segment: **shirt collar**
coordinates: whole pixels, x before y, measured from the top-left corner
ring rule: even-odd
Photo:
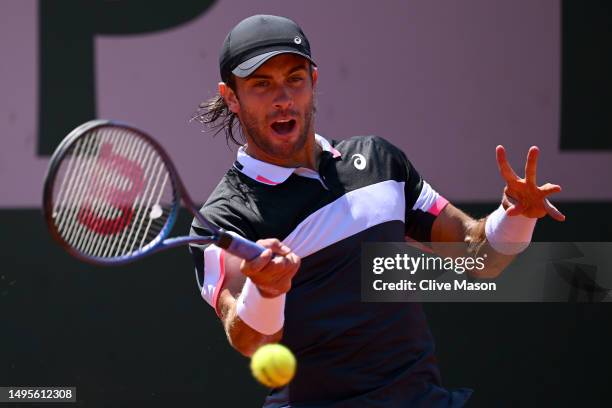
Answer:
[[[252,179],[267,185],[276,185],[282,183],[288,179],[294,172],[301,168],[289,168],[279,166],[256,159],[248,155],[242,145],[238,150],[237,155],[237,159],[233,166]],[[326,139],[319,135],[315,134],[316,143],[321,147],[323,151],[331,153],[333,158],[341,157],[340,152],[333,147]]]

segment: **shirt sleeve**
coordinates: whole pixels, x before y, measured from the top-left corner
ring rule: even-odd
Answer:
[[[405,235],[410,239],[422,242],[431,242],[431,232],[433,223],[443,209],[449,202],[442,196],[426,181],[421,176],[406,156],[404,152],[397,148],[394,148],[396,156],[399,161],[404,172],[405,182],[404,192],[405,196]]]
[[[189,249],[194,265],[197,286],[202,298],[219,313],[217,306],[220,290],[225,280],[225,276],[224,261],[225,251],[221,248],[213,244],[190,244]],[[200,211],[206,220],[219,227],[246,237],[245,230],[240,218],[221,206],[213,205],[205,205]],[[194,218],[190,230],[190,236],[196,237],[210,235],[206,228],[202,226],[196,218]]]

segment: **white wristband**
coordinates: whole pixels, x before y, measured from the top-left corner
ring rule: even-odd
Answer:
[[[241,293],[237,299],[237,304],[236,306],[237,314],[243,322],[255,330],[266,335],[271,335],[277,332],[283,327],[284,321],[284,310],[286,295],[284,294],[271,298],[266,298],[262,296],[254,283],[247,277]]]
[[[537,218],[529,218],[522,215],[512,216],[507,216],[504,208],[501,204],[496,210],[487,217],[485,225],[485,233],[490,246],[498,252],[508,255],[513,255],[521,252],[526,249],[531,241]]]

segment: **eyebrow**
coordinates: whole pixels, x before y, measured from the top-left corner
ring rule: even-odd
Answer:
[[[305,63],[299,63],[301,64],[295,66],[289,71],[287,75],[290,75],[295,72],[301,70],[307,70],[307,67]],[[255,79],[268,79],[273,77],[271,75],[259,74],[253,74],[246,78],[246,80]]]

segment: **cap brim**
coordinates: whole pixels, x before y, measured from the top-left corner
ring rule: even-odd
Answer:
[[[238,77],[243,78],[247,77],[255,71],[268,60],[276,55],[289,53],[299,55],[305,58],[315,64],[311,57],[303,53],[293,50],[275,50],[258,55],[247,60],[242,63],[235,68],[232,73]]]

